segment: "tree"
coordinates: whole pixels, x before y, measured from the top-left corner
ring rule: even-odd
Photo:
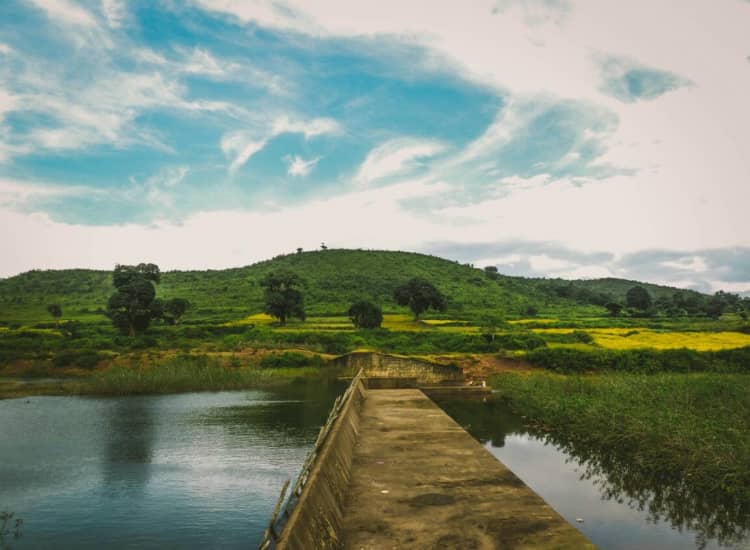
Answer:
[[[305,316],[303,295],[297,287],[302,285],[300,278],[295,273],[283,271],[268,273],[259,283],[265,290],[264,294],[265,304],[264,311],[279,320],[280,324],[284,325],[288,318],[294,317],[304,320]]]
[[[383,318],[382,311],[380,307],[370,302],[362,300],[355,303],[348,309],[348,314],[352,322],[356,328],[372,329],[381,327]]]
[[[163,310],[161,301],[157,300],[154,285],[160,281],[159,267],[154,264],[141,264],[136,266],[122,265],[117,265],[113,273],[113,281],[116,291],[109,299],[107,306],[107,313],[114,325],[124,333],[133,336],[146,330],[150,324],[151,320],[160,317]]]
[[[504,317],[497,315],[489,315],[482,318],[480,324],[480,332],[483,338],[489,343],[493,342],[500,328],[506,324]]]
[[[425,311],[429,309],[434,309],[441,312],[447,310],[447,302],[445,296],[428,281],[418,278],[413,278],[406,283],[396,288],[394,292],[394,299],[400,305],[409,307],[415,316],[415,320],[418,320],[420,315]]]
[[[626,306],[644,311],[649,309],[652,304],[651,296],[645,288],[641,286],[634,286],[627,291],[626,296]]]
[[[521,312],[522,315],[529,317],[535,317],[538,313],[538,309],[536,306],[532,305],[527,305]]]
[[[163,317],[170,325],[177,325],[182,317],[190,307],[190,301],[180,297],[167,300],[163,303]]]
[[[499,277],[498,268],[495,266],[486,266],[485,268],[484,266],[484,271],[487,277],[493,280],[497,280]]]
[[[62,315],[62,309],[60,305],[56,304],[50,304],[47,306],[47,310],[50,314],[55,320],[56,325],[59,324],[59,320]]]
[[[616,317],[619,316],[623,308],[621,304],[614,302],[609,302],[604,306],[609,312],[612,317]]]
[[[705,309],[705,313],[710,317],[714,319],[719,319],[724,312],[726,308],[726,303],[724,300],[722,295],[718,292],[710,298],[706,304]]]

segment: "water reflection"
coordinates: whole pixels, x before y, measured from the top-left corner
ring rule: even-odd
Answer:
[[[20,550],[40,548],[113,549],[126,548],[253,548],[259,542],[284,480],[296,475],[332,403],[345,386],[335,381],[315,380],[267,391],[228,392],[106,398],[46,397],[0,401],[0,508],[14,511],[25,520],[24,536],[14,547]]]
[[[654,472],[632,460],[632,454],[625,449],[592,447],[585,438],[573,438],[561,433],[542,431],[529,426],[501,401],[440,400],[441,407],[481,442],[490,443],[489,450],[504,462],[570,521],[580,516],[598,520],[577,526],[597,544],[605,548],[684,547],[688,536],[700,549],[723,546],[749,548],[750,539],[750,503],[740,501],[727,491],[716,490],[713,494],[701,494],[686,480],[669,471]],[[565,473],[573,473],[582,480],[574,487],[564,480]],[[587,491],[597,492],[597,499],[588,498]]]
[[[148,484],[150,478],[154,439],[155,423],[153,412],[153,399],[138,396],[118,399],[108,403],[104,415],[104,452],[102,465],[104,485],[109,488],[112,496],[123,490],[143,490]]]

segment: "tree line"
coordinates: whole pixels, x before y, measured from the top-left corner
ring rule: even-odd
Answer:
[[[152,322],[160,320],[171,325],[177,325],[191,306],[188,300],[178,297],[163,300],[156,297],[156,286],[162,281],[159,267],[152,263],[142,263],[137,265],[116,265],[111,279],[116,291],[109,297],[106,308],[106,315],[121,333],[133,337],[146,331]],[[297,274],[289,271],[276,271],[268,274],[258,282],[264,290],[264,312],[276,319],[280,325],[285,325],[289,319],[296,318],[304,321],[306,317],[304,308],[303,281]],[[434,285],[424,279],[413,278],[394,290],[394,300],[400,305],[409,307],[417,321],[426,310],[446,311],[447,299]],[[359,300],[349,307],[348,315],[355,327],[363,329],[379,328],[383,320],[382,307],[366,300]],[[60,304],[49,304],[46,309],[58,324],[63,313]]]

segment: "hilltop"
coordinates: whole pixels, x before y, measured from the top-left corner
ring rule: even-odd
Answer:
[[[617,279],[604,279],[596,281],[572,281],[537,279],[488,274],[481,269],[433,256],[408,252],[334,249],[283,255],[245,267],[221,270],[164,272],[157,293],[161,298],[184,297],[193,303],[192,318],[232,320],[262,311],[264,294],[258,283],[267,273],[276,270],[290,270],[300,275],[305,283],[304,293],[307,313],[313,315],[342,315],[355,300],[366,299],[382,305],[386,312],[404,312],[392,301],[393,288],[412,277],[422,277],[432,282],[447,296],[450,318],[475,318],[480,315],[501,313],[509,318],[519,317],[530,305],[543,314],[591,315],[603,313],[601,302],[607,299],[622,300],[627,289],[639,283]],[[50,320],[45,305],[59,302],[66,318],[99,319],[113,290],[110,271],[74,269],[32,271],[0,281],[0,322]],[[679,289],[646,285],[654,297],[664,294],[670,295]]]

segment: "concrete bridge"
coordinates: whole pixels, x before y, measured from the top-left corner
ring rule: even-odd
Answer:
[[[296,550],[325,549],[466,549],[595,548],[591,543],[427,397],[412,381],[421,375],[413,369],[408,377],[395,377],[402,382],[384,384],[390,389],[382,389],[384,377],[367,377],[361,368],[345,393],[335,404],[288,500],[282,494],[261,547]],[[429,366],[424,368],[430,378],[434,372]],[[280,514],[283,501],[287,505]]]

